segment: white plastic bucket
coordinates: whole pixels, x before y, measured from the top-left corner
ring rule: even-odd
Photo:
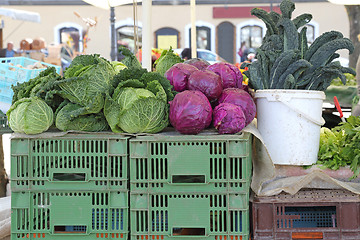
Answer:
[[[322,117],[322,106],[325,95],[323,91],[303,90],[279,90],[257,90],[255,94],[257,109],[257,119],[258,129],[262,137],[274,164],[287,165],[310,165],[316,163],[318,154],[320,137],[320,128],[325,123]]]

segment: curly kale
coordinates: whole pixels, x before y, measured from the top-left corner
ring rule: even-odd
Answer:
[[[36,77],[26,82],[20,83],[12,86],[12,88],[14,93],[12,101],[12,105],[18,100],[24,98],[28,98],[36,96],[44,100],[54,111],[63,100],[60,96],[55,96],[55,94],[59,89],[55,84],[63,78],[57,73],[55,68],[51,67],[43,71]]]

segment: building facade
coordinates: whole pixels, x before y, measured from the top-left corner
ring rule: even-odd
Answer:
[[[0,16],[3,23],[3,42],[12,41],[17,49],[21,40],[27,38],[35,38],[40,37],[44,38],[47,44],[52,44],[66,43],[71,45],[77,52],[89,54],[98,53],[106,58],[110,59],[110,11],[88,5],[81,1],[23,1],[1,0],[0,7],[37,12],[41,17],[41,23],[26,22],[12,19],[8,17]],[[256,49],[261,43],[262,38],[266,32],[266,28],[263,22],[250,14],[250,10],[255,7],[259,7],[269,10],[279,11],[279,1],[262,0],[256,1],[234,0],[213,1],[209,0],[198,0],[196,8],[197,46],[217,53],[228,62],[234,63],[241,61],[237,52],[240,47],[241,42],[245,41],[247,47]],[[153,1],[152,12],[152,41],[151,45],[155,48],[165,49],[170,47],[177,48],[189,47],[191,36],[190,32],[191,24],[189,0],[183,0],[163,1]],[[324,32],[334,30],[342,32],[345,36],[349,37],[349,24],[345,8],[341,5],[335,5],[323,0],[315,1],[295,1],[296,7],[293,18],[303,13],[309,13],[313,15],[313,19],[308,25],[308,43]],[[139,3],[137,8],[127,5],[115,7],[115,24],[117,44],[126,45],[134,49],[134,24],[138,26],[135,36],[137,46],[141,45],[142,15],[142,7]],[[87,22],[86,18],[96,21],[96,25],[92,26]],[[340,51],[341,57],[347,58],[349,53]]]

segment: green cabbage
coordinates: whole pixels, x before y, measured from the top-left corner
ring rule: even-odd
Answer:
[[[106,118],[113,132],[144,133],[156,133],[161,131],[169,124],[168,119],[168,113],[167,96],[165,90],[159,82],[155,80],[145,84],[137,79],[131,79],[126,81],[121,82],[116,89],[112,97],[108,96],[105,101],[104,112]]]
[[[157,72],[162,76],[164,76],[166,71],[171,68],[171,67],[177,63],[180,63],[184,61],[177,55],[176,55],[172,49],[171,47],[169,50],[165,50],[162,52],[160,57],[156,60],[154,64],[156,65],[156,72]]]
[[[58,129],[62,131],[74,130],[77,131],[98,132],[108,129],[108,125],[104,116],[102,112],[95,114],[88,114],[87,109],[77,104],[72,103],[68,103],[63,107],[56,113],[55,124]]]
[[[67,68],[64,74],[64,78],[56,82],[56,85],[59,90],[55,93],[67,101],[57,108],[56,115],[55,124],[57,128],[63,131],[73,130],[80,131],[101,131],[108,128],[105,117],[102,113],[105,101],[105,96],[114,90],[113,81],[116,71],[111,63],[98,55],[83,55],[83,56],[75,58],[71,66]]]
[[[129,68],[138,69],[142,69],[142,68],[141,64],[133,53],[127,48],[123,46],[120,46],[118,49],[119,57],[118,57],[120,62],[121,62]]]
[[[33,97],[29,98],[23,98],[15,102],[7,112],[8,119],[10,128],[15,132],[19,133],[32,134],[38,134],[43,132],[47,130],[53,123],[54,116],[53,111],[45,102],[45,101],[37,97]]]

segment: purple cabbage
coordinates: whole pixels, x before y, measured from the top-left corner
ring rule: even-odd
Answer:
[[[213,112],[213,126],[217,129],[220,134],[233,134],[241,131],[246,125],[246,119],[242,109],[238,106],[234,104],[230,103],[222,103],[215,107],[215,108]]]
[[[210,64],[210,63],[203,59],[197,58],[192,58],[187,60],[183,63],[189,64],[194,66],[200,70],[205,70]]]
[[[188,80],[188,89],[191,90],[196,90],[200,91],[205,94],[205,96],[210,100],[208,101],[213,101],[217,99],[221,94],[223,89],[221,80],[219,76],[213,72],[208,70],[200,70],[193,72],[190,76]]]
[[[170,109],[169,116],[171,125],[178,131],[183,134],[197,134],[210,125],[212,120],[212,109],[209,101],[205,95],[199,91],[185,90],[185,91],[178,93],[175,97],[170,103]]]
[[[198,70],[196,67],[188,64],[182,63],[178,63],[174,65],[171,68],[166,71],[165,76],[170,82],[176,92],[181,92],[187,89],[188,78],[193,72]]]
[[[229,63],[221,62],[210,65],[206,69],[212,71],[220,76],[222,81],[223,87],[224,89],[229,88],[241,88],[242,86],[243,77],[242,74],[239,69],[235,66]]]
[[[252,97],[249,93],[242,89],[236,88],[226,88],[228,89],[224,89],[221,95],[218,100],[218,104],[225,103],[231,103],[241,107],[245,115],[246,119],[246,125],[248,125],[254,118],[256,114],[256,106],[254,101]]]

